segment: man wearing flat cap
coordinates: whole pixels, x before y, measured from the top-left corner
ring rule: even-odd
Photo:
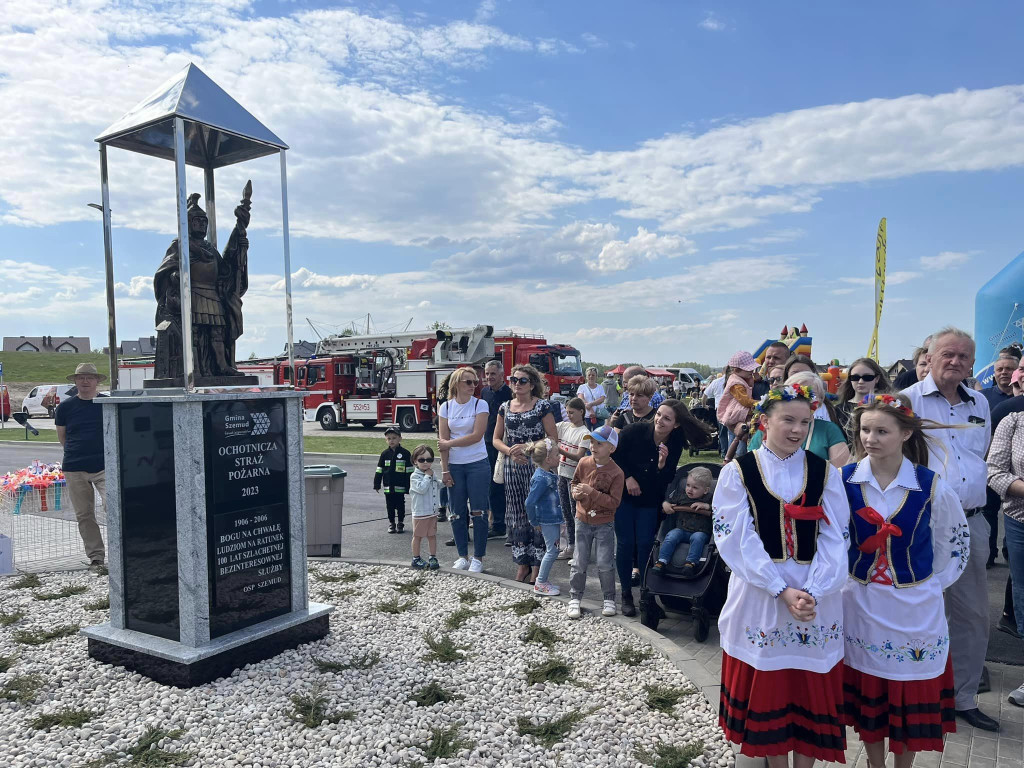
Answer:
[[[63,468],[68,489],[91,570],[98,571],[103,567],[105,559],[104,543],[95,516],[95,492],[105,499],[105,474],[102,420],[102,406],[94,399],[104,396],[98,394],[98,385],[107,379],[89,362],[77,366],[74,374],[67,376],[67,380],[77,387],[77,394],[59,403],[55,415],[55,423],[59,439],[64,448]]]

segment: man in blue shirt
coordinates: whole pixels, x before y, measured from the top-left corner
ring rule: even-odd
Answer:
[[[105,502],[105,475],[102,406],[96,401],[98,384],[107,379],[90,362],[78,365],[74,374],[66,378],[77,386],[77,394],[58,404],[55,414],[55,423],[59,441],[64,446],[63,471],[85,549],[92,572],[100,572],[104,566],[105,556],[104,544],[95,515],[95,495],[97,491]]]

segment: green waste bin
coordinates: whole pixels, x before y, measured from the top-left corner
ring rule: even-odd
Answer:
[[[346,471],[334,465],[306,465],[304,469],[306,504],[307,540],[307,556],[321,556],[340,557],[342,538],[342,522],[344,487]]]

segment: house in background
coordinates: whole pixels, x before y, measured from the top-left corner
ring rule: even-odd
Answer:
[[[56,352],[76,354],[81,353],[87,353],[91,351],[90,339],[86,337],[63,337],[45,336],[35,337],[19,336],[19,337],[3,337],[3,352],[23,351],[34,352]]]
[[[155,357],[155,336],[141,337],[136,340],[122,340],[118,350],[118,356],[133,358],[142,357]]]

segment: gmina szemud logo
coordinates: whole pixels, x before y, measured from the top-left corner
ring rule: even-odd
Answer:
[[[264,412],[252,412],[251,414],[253,422],[253,426],[250,434],[255,436],[268,434],[270,423],[269,415]]]
[[[224,416],[224,433],[226,437],[245,436],[260,436],[269,433],[270,421],[269,415],[265,412],[254,411],[247,414],[229,414]]]

